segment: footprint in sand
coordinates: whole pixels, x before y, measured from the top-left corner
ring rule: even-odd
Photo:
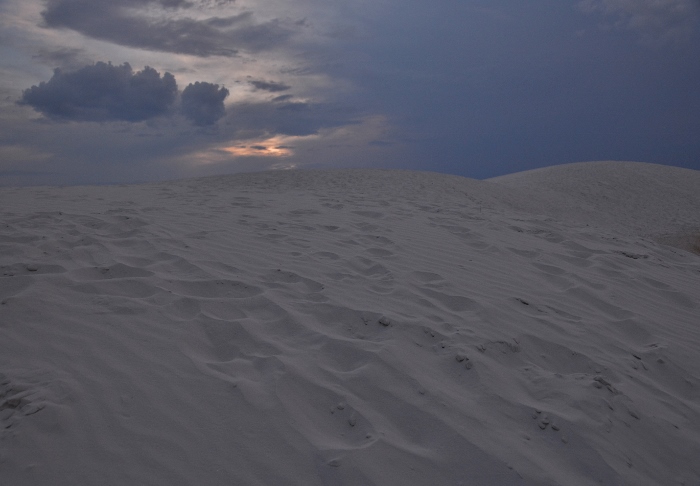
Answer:
[[[382,348],[370,341],[365,341],[358,344],[358,341],[345,338],[338,338],[330,336],[324,337],[320,339],[321,343],[314,346],[313,350],[314,358],[320,365],[320,367],[332,373],[341,374],[352,373],[361,369],[378,357],[377,354]]]
[[[321,204],[324,207],[331,209],[337,210],[341,210],[346,206],[342,203],[333,201],[331,202],[325,202]]]
[[[541,252],[540,250],[526,250],[518,248],[510,247],[506,247],[506,249],[517,255],[525,258],[534,259],[540,256]]]
[[[528,299],[517,297],[519,298],[514,298],[513,302],[516,302],[515,306],[517,311],[526,315],[533,317],[540,317],[552,314],[559,318],[574,322],[580,322],[582,317],[565,311],[556,307],[549,305],[539,304],[528,298]]]
[[[299,275],[293,272],[280,269],[277,269],[269,272],[262,277],[263,282],[270,288],[290,287],[288,284],[298,284],[306,290],[306,292],[319,292],[324,289],[324,285],[317,281]]]
[[[26,263],[17,263],[15,264],[0,267],[0,302],[5,303],[5,299],[19,294],[28,288],[34,283],[36,276],[66,273],[66,269],[60,265]]]
[[[362,276],[367,277],[393,281],[393,275],[391,271],[383,265],[374,261],[374,260],[358,256],[349,261],[348,265],[348,269],[354,271]]]
[[[382,341],[384,333],[392,328],[393,324],[392,320],[383,314],[371,311],[353,309],[345,306],[324,303],[300,302],[294,308],[305,316],[303,321],[305,326],[314,332],[333,339],[359,339],[365,341]]]
[[[134,298],[142,299],[153,296],[161,290],[154,285],[147,283],[137,279],[124,278],[120,279],[97,281],[92,282],[78,283],[69,288],[73,290],[84,294]]]
[[[366,222],[356,222],[351,225],[361,231],[363,231],[367,233],[376,232],[382,230],[383,228],[377,225]]]
[[[394,241],[390,239],[383,236],[378,235],[366,234],[356,235],[355,240],[360,244],[371,248],[383,246],[384,247],[394,247],[395,245]]]
[[[564,294],[573,301],[577,301],[596,311],[617,319],[625,319],[635,317],[635,313],[611,303],[600,297],[599,297],[593,292],[583,287],[574,287],[566,290]]]
[[[298,210],[293,210],[286,213],[281,213],[282,216],[289,216],[296,219],[299,219],[299,217],[310,216],[322,214],[320,211],[313,209],[296,209]]]
[[[379,219],[385,216],[385,214],[381,212],[373,211],[351,211],[352,214],[354,214],[365,217],[375,219]]]
[[[241,281],[221,279],[219,280],[168,280],[161,283],[163,289],[178,295],[189,297],[212,298],[227,298],[242,299],[252,297],[260,294],[264,291],[256,286]]]
[[[320,259],[335,260],[339,260],[342,258],[337,254],[332,252],[320,251],[322,252],[318,252],[311,254],[315,257],[322,258]]]
[[[45,402],[41,399],[37,390],[29,386],[15,382],[5,374],[0,372],[0,440],[2,437],[2,433],[12,428],[20,417],[33,415],[43,410],[46,406]]]
[[[417,271],[413,271],[410,276],[413,279],[418,281],[422,283],[432,283],[442,281],[445,279],[440,275],[436,273],[431,272]]]
[[[8,277],[28,275],[57,274],[66,272],[65,268],[59,265],[50,264],[26,263],[18,263],[5,266],[0,266],[0,277]]]
[[[105,280],[112,279],[137,278],[151,277],[155,274],[153,272],[137,267],[133,267],[120,263],[109,266],[82,268],[70,272],[70,276],[76,280],[81,281]]]
[[[365,251],[371,255],[375,257],[384,258],[388,258],[394,256],[394,252],[381,248],[367,248]]]
[[[263,357],[279,354],[279,350],[265,338],[264,330],[256,328],[256,323],[243,320],[221,320],[202,316],[196,319],[196,323],[203,331],[211,347],[212,356],[218,362],[226,362],[236,359],[249,359],[254,356]]]
[[[171,319],[182,321],[188,321],[193,319],[199,315],[201,311],[201,308],[199,299],[186,297],[180,297],[164,306],[163,311]]]
[[[482,310],[482,306],[476,301],[467,297],[459,295],[454,295],[434,290],[426,287],[416,289],[421,293],[438,306],[454,312],[476,312]]]
[[[547,274],[551,275],[560,276],[566,273],[566,270],[556,266],[550,265],[534,262],[530,263],[536,268]]]
[[[332,232],[336,232],[341,229],[341,227],[334,225],[321,225],[318,227],[326,231]]]
[[[3,276],[0,279],[0,300],[4,306],[6,303],[6,299],[14,296],[20,293],[32,285],[33,282],[31,278],[25,277]]]

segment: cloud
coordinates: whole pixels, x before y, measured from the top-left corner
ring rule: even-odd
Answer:
[[[273,98],[271,101],[276,102],[285,102],[291,100],[293,97],[293,95],[287,94],[283,95],[281,95]]]
[[[142,121],[166,114],[177,98],[177,84],[172,74],[166,72],[162,77],[155,69],[146,66],[142,71],[134,72],[128,63],[116,66],[109,63],[99,62],[71,72],[65,72],[60,69],[56,69],[51,79],[23,91],[20,104],[31,106],[37,111],[52,119],[80,121],[112,121],[119,120],[133,122]]]
[[[233,133],[235,139],[242,140],[278,135],[289,136],[306,136],[316,134],[319,130],[357,124],[361,115],[350,107],[320,103],[288,102],[277,103],[269,102],[237,102],[229,107],[229,113],[221,125]]]
[[[41,47],[38,51],[32,58],[52,67],[57,66],[61,68],[75,70],[89,63],[86,59],[84,51],[77,48],[55,47]]]
[[[214,124],[225,115],[224,99],[229,95],[229,91],[225,87],[219,88],[219,85],[203,82],[195,82],[194,84],[190,84],[183,90],[181,98],[182,104],[181,109],[184,116],[197,126],[206,126]]]
[[[617,16],[618,20],[614,23],[614,27],[638,31],[646,42],[680,42],[688,40],[697,29],[700,18],[700,2],[696,0],[582,0],[578,3],[582,11],[589,13],[600,13]]]
[[[363,115],[349,106],[307,103],[302,111],[278,110],[280,103],[262,102],[238,102],[226,107],[226,115],[216,123],[216,130],[193,128],[174,105],[169,119],[156,123],[48,123],[27,118],[26,109],[11,103],[0,110],[0,172],[9,171],[4,179],[0,173],[0,186],[11,184],[79,184],[136,182],[199,176],[227,172],[262,170],[283,162],[303,166],[318,163],[345,161],[349,164],[358,156],[353,144],[359,143],[352,134],[364,129],[369,140],[388,137],[376,126],[363,128]],[[337,153],[322,140],[330,133],[339,133],[328,142],[334,145],[343,144]],[[226,151],[220,149],[241,146],[249,148],[249,153]],[[374,161],[388,161],[386,153]],[[367,161],[366,157],[360,155],[358,160]]]
[[[275,82],[271,82],[260,80],[252,80],[248,82],[255,87],[256,90],[260,90],[272,92],[279,92],[289,90],[291,86],[281,83]]]
[[[116,66],[109,63],[99,62],[73,71],[55,70],[51,79],[23,91],[19,104],[29,106],[51,119],[67,121],[95,121],[99,122],[116,121],[138,122],[161,116],[174,114],[178,95],[177,83],[173,75],[166,72],[162,77],[154,68],[146,67],[141,71],[134,72],[128,63]],[[196,82],[187,86],[181,94],[180,112],[193,124],[199,126],[212,125],[225,115],[224,99],[229,95],[228,89],[206,82]]]
[[[187,11],[195,6],[205,7],[212,2],[192,2],[181,0],[48,0],[46,9],[42,13],[45,27],[58,29],[67,28],[89,37],[125,46],[150,50],[207,57],[212,56],[236,56],[240,49],[255,52],[271,49],[284,43],[294,32],[294,25],[278,20],[274,20],[258,23],[250,11],[225,17],[198,18],[192,15],[187,15]],[[211,6],[220,6],[221,2],[215,1]]]

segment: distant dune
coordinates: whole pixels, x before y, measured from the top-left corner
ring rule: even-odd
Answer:
[[[481,181],[431,173],[371,170],[264,172],[132,186],[0,189],[0,484],[31,485],[507,485],[698,485],[700,474],[700,257],[693,253],[700,230],[700,172],[641,163],[595,162],[552,167]]]
[[[606,225],[617,230],[650,237],[690,251],[700,252],[700,171],[638,162],[589,162],[568,164],[523,172],[491,179],[495,183],[528,192],[535,198],[529,206],[530,210],[552,215],[563,221],[574,221],[597,225]]]

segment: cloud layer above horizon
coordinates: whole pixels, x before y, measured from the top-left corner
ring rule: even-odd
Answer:
[[[89,37],[124,46],[203,57],[214,56],[232,57],[237,55],[241,49],[254,52],[270,49],[283,44],[293,34],[293,27],[278,19],[260,22],[256,21],[252,12],[248,11],[231,15],[200,17],[196,16],[208,7],[212,10],[222,10],[234,4],[234,0],[211,2],[192,2],[184,0],[48,0],[41,15],[46,27],[57,29],[70,29]]]
[[[1,0],[0,13],[0,184],[124,182],[275,168],[320,167],[395,167],[440,171],[481,178],[558,163],[602,159],[637,160],[700,168],[700,143],[695,135],[700,122],[700,97],[695,81],[700,77],[700,0],[581,0],[571,3],[548,0],[534,4],[510,0],[448,0],[431,4],[393,0],[335,5],[313,0]]]

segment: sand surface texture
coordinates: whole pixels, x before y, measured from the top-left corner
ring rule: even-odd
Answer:
[[[364,170],[267,172],[134,186],[0,189],[0,485],[700,485],[700,256],[690,251],[700,225],[700,172],[641,164],[606,162],[551,168],[485,181],[428,173]]]

